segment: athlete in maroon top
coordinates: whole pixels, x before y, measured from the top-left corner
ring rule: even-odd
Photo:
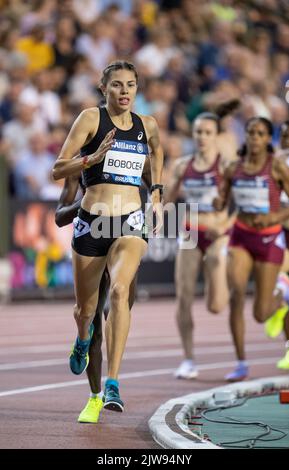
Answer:
[[[273,293],[278,273],[282,263],[285,245],[284,236],[280,223],[281,219],[279,210],[281,188],[289,195],[289,169],[283,162],[272,156],[271,140],[273,129],[271,122],[264,118],[257,117],[249,120],[246,126],[246,145],[243,150],[240,161],[231,165],[225,172],[220,188],[220,195],[214,202],[215,208],[223,210],[232,195],[237,211],[237,218],[232,231],[230,242],[228,264],[228,277],[231,295],[230,310],[230,325],[237,356],[239,362],[235,370],[226,376],[227,381],[238,381],[244,379],[248,374],[248,367],[245,361],[244,338],[244,323],[243,312],[246,290],[249,278],[253,271],[256,285],[253,311],[255,319],[261,323],[265,322],[281,304],[283,300],[281,295],[274,296]]]
[[[218,116],[210,113],[203,113],[195,120],[193,128],[193,136],[196,150],[193,156],[183,158],[177,161],[172,178],[165,194],[165,202],[175,202],[180,196],[185,202],[186,208],[182,227],[179,234],[179,248],[177,256],[175,272],[177,301],[177,322],[184,351],[184,360],[174,375],[179,378],[190,379],[197,377],[197,367],[193,360],[193,324],[191,311],[197,279],[202,263],[204,267],[206,300],[208,310],[213,313],[220,313],[228,302],[228,291],[226,277],[226,259],[228,240],[228,230],[232,224],[232,218],[229,217],[227,209],[218,213],[213,206],[213,202],[218,193],[218,187],[227,161],[218,154],[218,133],[220,126]]]

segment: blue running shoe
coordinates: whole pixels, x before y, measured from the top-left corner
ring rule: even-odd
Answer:
[[[119,391],[118,387],[112,384],[109,384],[105,386],[104,396],[103,394],[104,409],[106,409],[119,412],[123,412],[124,410],[124,404],[119,395]]]
[[[248,376],[249,372],[248,366],[246,365],[237,365],[233,372],[230,373],[225,376],[225,380],[228,382],[237,382],[245,380]]]
[[[93,335],[94,327],[91,323],[89,330],[89,339],[84,341],[80,340],[78,336],[73,346],[70,356],[70,369],[74,374],[79,375],[86,370],[89,363],[89,357],[88,353],[91,340]]]

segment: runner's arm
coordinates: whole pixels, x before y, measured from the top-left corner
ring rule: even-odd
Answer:
[[[213,204],[214,208],[218,211],[222,211],[225,207],[228,204],[231,191],[231,179],[236,166],[236,162],[234,161],[225,169],[223,175],[221,183],[218,190],[219,196],[214,199]]]
[[[106,153],[111,148],[116,129],[115,128],[108,132],[99,147],[93,154],[85,156],[86,157],[76,159],[72,157],[79,152],[80,148],[88,142],[94,134],[99,124],[99,110],[91,108],[83,111],[82,112],[75,121],[64,143],[59,156],[55,163],[52,173],[53,178],[56,180],[69,176],[77,174],[84,169],[94,165],[102,161]]]
[[[150,159],[148,156],[145,161],[144,167],[142,175],[142,180],[147,188],[149,191],[150,189],[152,184],[151,181],[151,172]]]
[[[56,224],[60,227],[70,224],[73,220],[76,215],[81,203],[81,198],[75,202],[75,198],[79,186],[79,182],[78,178],[74,177],[66,177],[64,185],[55,214],[55,220]]]
[[[163,150],[160,143],[159,130],[156,121],[153,117],[149,116],[143,116],[142,118],[148,139],[148,143],[150,148],[150,155],[151,177],[151,181],[152,185],[161,184],[162,173],[163,167],[163,161],[164,157],[163,154]],[[152,194],[152,203],[154,204],[159,203],[161,199],[160,190],[155,190]]]
[[[169,183],[166,187],[164,193],[164,204],[165,204],[169,202],[175,202],[178,196],[181,182],[184,172],[185,168],[188,163],[189,159],[187,158],[181,158],[176,160],[174,164],[174,168],[173,168],[171,181]]]

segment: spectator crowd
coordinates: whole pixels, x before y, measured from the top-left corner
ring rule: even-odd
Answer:
[[[261,115],[272,120],[274,127],[273,143],[277,144],[281,123],[289,118],[287,97],[289,85],[289,2],[282,0],[243,1],[225,0],[214,1],[188,0],[155,1],[151,0],[1,0],[0,5],[0,157],[6,160],[10,174],[9,188],[11,196],[27,199],[58,200],[62,184],[51,181],[51,169],[71,125],[79,112],[85,108],[99,105],[103,99],[98,89],[102,71],[112,60],[121,59],[133,62],[138,69],[140,80],[134,111],[141,114],[152,114],[159,124],[165,156],[164,183],[168,180],[175,159],[193,151],[190,126],[197,114],[205,110],[214,110],[217,105],[229,99],[241,100],[239,110],[224,120],[225,131],[230,135],[230,152],[240,146],[244,138],[244,122],[253,115]]]

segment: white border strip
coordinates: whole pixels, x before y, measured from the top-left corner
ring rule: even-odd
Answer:
[[[271,377],[250,381],[237,383],[215,388],[202,392],[195,393],[170,400],[158,408],[154,415],[150,419],[148,424],[153,438],[161,447],[168,449],[221,449],[221,447],[215,445],[208,441],[202,439],[191,431],[187,424],[187,418],[196,407],[201,406],[206,406],[210,407],[215,405],[213,398],[214,393],[222,391],[228,391],[233,392],[240,397],[252,393],[261,393],[265,388],[272,389],[289,388],[289,376],[283,376]],[[194,442],[188,438],[173,431],[166,423],[166,415],[173,409],[175,405],[182,405],[181,410],[176,414],[175,421],[179,428],[188,435],[192,435],[199,440],[199,443]]]

